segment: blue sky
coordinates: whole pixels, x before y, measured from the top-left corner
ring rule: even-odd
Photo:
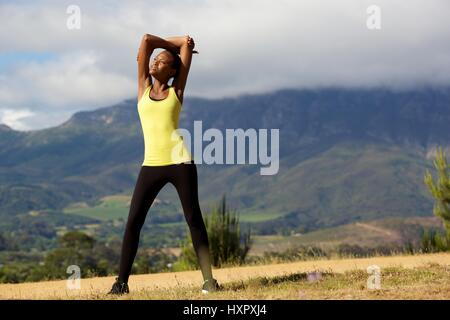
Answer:
[[[369,16],[367,9],[374,1],[362,0],[276,0],[223,0],[159,1],[4,1],[0,1],[0,110],[0,121],[17,130],[35,130],[59,125],[77,111],[94,109],[116,103],[136,96],[136,55],[140,39],[145,32],[164,37],[189,34],[195,41],[200,54],[194,55],[185,95],[214,98],[272,91],[282,88],[317,88],[330,86],[351,87],[385,87],[401,89],[424,85],[435,86],[448,85],[450,81],[450,0],[376,0],[380,10],[381,30],[369,30],[366,23]],[[80,9],[81,29],[73,30],[67,29],[67,21],[71,15],[66,9],[73,3]]]
[[[31,51],[27,52],[15,51],[6,52],[0,53],[0,69],[3,70],[9,67],[10,68],[15,66],[19,63],[24,62],[31,62],[33,61],[37,63],[41,63],[57,58],[56,54],[49,52],[35,52]]]

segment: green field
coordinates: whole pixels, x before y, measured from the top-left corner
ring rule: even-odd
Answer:
[[[62,211],[67,214],[72,214],[94,218],[104,221],[108,220],[112,220],[120,218],[126,219],[128,213],[129,207],[130,196],[120,195],[116,195],[112,196],[103,197],[100,201],[101,203],[95,206],[90,206],[83,202],[73,204],[66,208]]]
[[[101,198],[98,205],[90,206],[84,202],[75,203],[67,207],[62,211],[66,214],[71,214],[94,218],[104,221],[119,219],[119,218],[126,219],[128,215],[131,196],[129,195],[112,195]],[[283,215],[282,214],[267,210],[267,211],[251,208],[244,211],[240,211],[240,221],[245,222],[259,222],[273,219]],[[151,210],[155,210],[155,215],[170,215],[183,213],[182,212],[180,207],[176,207],[173,201],[167,201],[162,205],[158,206],[157,210],[152,206]],[[175,223],[172,222],[163,224],[167,225],[178,225],[179,222]],[[203,215],[207,215],[209,213],[207,209],[202,210]],[[159,201],[158,198],[155,202]]]

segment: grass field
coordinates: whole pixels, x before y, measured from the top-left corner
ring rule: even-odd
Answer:
[[[129,281],[131,294],[118,297],[111,297],[105,294],[111,287],[115,277],[107,277],[82,279],[80,289],[67,289],[67,280],[16,284],[0,284],[0,299],[232,299],[399,299],[450,299],[450,253],[437,254],[378,257],[355,259],[319,260],[267,265],[261,265],[214,269],[213,274],[223,286],[223,291],[204,295],[199,291],[202,282],[200,270],[192,271],[139,275],[132,275]],[[380,289],[368,289],[367,282],[370,275],[366,268],[374,264],[380,268]]]
[[[112,220],[121,218],[126,219],[128,215],[132,193],[128,194],[121,194],[106,196],[100,199],[98,205],[90,206],[84,202],[79,202],[71,204],[62,210],[64,213],[99,219],[103,221]],[[240,211],[240,221],[245,222],[259,222],[276,218],[282,216],[282,213],[249,208],[251,209]],[[152,206],[152,215],[155,214],[155,210],[157,210],[159,214],[171,215],[178,212],[182,212],[181,202],[177,197],[172,201],[167,201],[156,198]],[[210,208],[205,207],[203,214],[208,213]],[[158,210],[153,207],[159,205]]]
[[[90,206],[83,202],[73,204],[64,209],[63,212],[68,214],[72,214],[95,218],[102,220],[111,220],[121,218],[126,218],[128,211],[129,204],[130,200],[130,196],[120,195],[111,196],[103,197],[100,204],[95,206]]]

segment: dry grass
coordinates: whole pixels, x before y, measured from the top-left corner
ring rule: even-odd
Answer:
[[[224,287],[223,291],[204,296],[199,290],[202,282],[200,271],[191,271],[131,276],[129,282],[131,294],[119,297],[111,297],[105,294],[110,288],[115,278],[111,277],[81,279],[81,290],[68,290],[65,281],[48,281],[44,282],[0,285],[0,299],[228,299],[232,300],[237,299],[450,299],[450,253],[440,254],[379,257],[361,259],[317,260],[259,266],[252,266],[214,269],[214,275]],[[378,265],[381,269],[381,290],[367,289],[367,280],[369,275],[366,270],[369,265]],[[320,279],[308,279],[308,273],[320,271]]]

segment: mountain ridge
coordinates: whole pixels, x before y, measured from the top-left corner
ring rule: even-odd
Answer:
[[[366,217],[372,218],[376,211],[384,211],[403,216],[409,211],[413,215],[431,215],[432,200],[421,182],[423,170],[432,166],[426,161],[431,158],[437,145],[449,148],[450,88],[425,88],[418,90],[396,92],[384,89],[347,89],[329,88],[310,90],[283,89],[266,94],[244,95],[235,98],[209,99],[186,97],[180,119],[180,127],[193,132],[193,121],[202,120],[203,130],[214,128],[221,130],[231,128],[278,128],[280,132],[280,173],[272,177],[261,177],[259,167],[247,164],[227,166],[199,164],[199,192],[202,205],[218,200],[222,192],[228,192],[230,202],[242,211],[260,211],[267,216],[277,212],[281,217],[255,224],[276,231],[271,227],[308,229],[347,223],[363,218],[372,194],[378,190],[365,187],[370,174],[374,183],[391,188],[400,187],[398,203],[386,193],[379,201],[385,202],[385,210],[381,205]],[[107,195],[131,192],[143,158],[144,144],[135,99],[128,99],[112,106],[76,113],[67,121],[56,127],[24,133],[12,130],[0,131],[0,179],[4,182],[0,188],[0,213],[14,214],[30,210],[49,209],[61,210],[71,203],[100,198]],[[358,163],[360,190],[352,190],[362,199],[347,206],[339,202],[339,193],[348,193],[352,168],[347,165],[352,162]],[[8,187],[14,183],[20,183],[31,192],[41,195],[34,198],[26,197],[27,192],[14,194]],[[176,203],[177,197],[173,189],[168,188],[161,193],[161,198]],[[306,206],[300,204],[297,189],[315,199],[311,202],[305,198]],[[286,184],[290,187],[285,191],[289,196],[270,197]],[[373,168],[381,172],[385,171],[385,176],[377,178]],[[344,214],[338,207],[347,208],[352,214]],[[402,168],[411,168],[415,175],[411,175]],[[311,179],[309,186],[304,187],[303,181]],[[336,182],[325,187],[327,180]],[[298,177],[298,181],[292,181],[293,177]],[[314,165],[321,162],[323,167]]]

